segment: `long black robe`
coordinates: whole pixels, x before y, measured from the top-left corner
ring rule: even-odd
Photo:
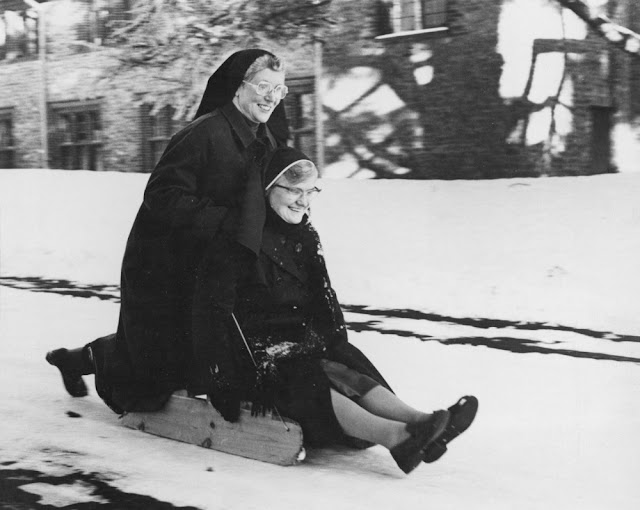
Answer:
[[[115,411],[156,410],[162,407],[172,392],[187,386],[193,373],[193,360],[198,358],[198,347],[207,346],[208,338],[199,338],[193,334],[191,310],[199,306],[194,294],[198,269],[203,263],[203,258],[212,245],[222,242],[227,243],[226,260],[236,261],[247,255],[235,238],[243,218],[243,196],[253,172],[260,172],[265,158],[276,142],[272,138],[257,138],[244,118],[231,102],[224,106],[200,117],[173,137],[151,175],[144,193],[144,201],[137,214],[126,246],[121,273],[121,307],[117,332],[113,341],[96,341],[92,347],[98,366],[97,388],[100,395]]]

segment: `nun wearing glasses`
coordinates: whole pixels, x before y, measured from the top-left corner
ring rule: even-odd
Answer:
[[[267,164],[265,175],[266,218],[257,263],[246,267],[237,280],[234,306],[227,329],[214,336],[214,387],[209,396],[214,406],[228,419],[234,420],[241,400],[251,400],[255,407],[274,407],[282,414],[300,423],[307,446],[346,445],[362,449],[377,444],[387,448],[400,469],[407,474],[423,463],[434,462],[446,452],[448,442],[468,428],[475,416],[478,403],[474,397],[463,397],[449,409],[426,412],[413,408],[398,397],[368,358],[348,341],[347,329],[339,303],[328,274],[319,237],[309,219],[310,204],[320,193],[317,168],[302,152],[290,147],[278,147]],[[201,299],[206,309],[194,314],[202,318],[208,315],[209,321],[203,321],[203,330],[211,331],[224,322],[215,317],[216,301]],[[207,289],[221,288],[208,282],[202,286]]]
[[[193,310],[201,310],[197,298],[208,294],[198,280],[207,277],[205,263],[221,263],[220,275],[233,279],[240,266],[254,263],[260,250],[262,230],[266,216],[263,179],[264,163],[276,147],[286,144],[289,132],[282,100],[286,94],[284,61],[263,49],[248,49],[231,54],[210,77],[194,120],[173,136],[149,178],[141,204],[128,238],[121,269],[121,303],[116,335],[107,336],[78,349],[57,349],[46,354],[47,361],[61,370],[66,390],[74,396],[84,396],[88,391],[80,375],[96,371],[96,390],[114,411],[153,411],[161,408],[175,390],[189,386],[207,385],[211,351],[207,346],[208,332],[195,337]],[[216,309],[223,315],[231,309],[234,295],[213,290],[217,297]],[[216,285],[227,290],[234,288],[229,283],[218,281]],[[215,259],[210,253],[216,250],[224,252]]]

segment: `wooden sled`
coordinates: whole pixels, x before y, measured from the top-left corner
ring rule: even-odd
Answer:
[[[239,421],[232,423],[228,422],[204,398],[190,397],[179,392],[172,395],[163,409],[156,412],[134,412],[126,413],[120,417],[121,423],[125,426],[159,436],[219,451],[279,465],[294,465],[302,461],[305,456],[302,430],[299,424],[285,417],[280,418],[277,413],[268,413],[264,416],[252,416],[248,405],[242,405]]]

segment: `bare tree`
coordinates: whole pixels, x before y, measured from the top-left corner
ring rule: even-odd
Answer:
[[[580,0],[557,0],[559,4],[575,13],[579,17],[583,20],[597,33],[606,39],[612,44],[626,52],[635,56],[640,56],[640,34],[636,33],[629,29],[613,22],[603,13],[599,12],[595,12],[586,4]]]
[[[334,24],[329,15],[330,0],[299,0],[292,2],[285,0],[159,0],[134,0],[128,19],[114,23],[111,37],[118,47],[119,73],[130,71],[134,76],[141,71],[152,72],[158,84],[143,94],[140,100],[154,104],[155,110],[169,104],[176,108],[177,116],[190,116],[202,90],[202,80],[208,76],[214,63],[219,62],[220,56],[237,48],[270,43],[305,44]]]
[[[435,53],[428,62],[434,69],[447,68],[465,79],[468,91],[455,96],[460,105],[456,110],[461,116],[481,102],[490,110],[504,112],[504,127],[500,115],[494,116],[495,130],[485,130],[479,117],[470,117],[464,123],[446,116],[437,129],[463,130],[463,136],[482,140],[485,151],[476,155],[468,151],[457,154],[415,145],[433,135],[434,124],[422,121],[435,113],[423,96],[427,90],[436,97],[442,96],[445,84],[435,80],[427,86],[410,86],[416,66],[407,57],[411,44],[399,42],[379,54],[379,44],[370,38],[363,38],[353,21],[362,17],[362,3],[325,0],[188,0],[134,0],[130,18],[112,26],[120,62],[120,71],[130,72],[133,79],[143,73],[154,77],[143,81],[150,86],[138,96],[140,101],[153,104],[155,111],[168,104],[175,108],[175,118],[191,118],[202,90],[204,81],[221,57],[239,47],[256,46],[273,47],[274,42],[288,48],[306,44],[316,37],[326,40],[324,65],[327,76],[338,76],[345,71],[344,65],[372,67],[380,73],[379,85],[386,84],[410,109],[400,110],[386,119],[395,127],[393,134],[378,143],[366,137],[378,120],[352,111],[348,122],[343,122],[338,112],[324,111],[330,118],[331,131],[340,142],[327,150],[330,158],[346,153],[352,154],[362,167],[372,170],[379,176],[432,177],[444,178],[455,175],[490,177],[503,175],[506,163],[499,159],[512,123],[517,121],[532,111],[551,106],[554,114],[562,87],[543,105],[530,104],[525,98],[513,108],[504,105],[497,88],[501,66],[500,56],[495,55],[481,73],[471,74],[464,65],[452,66],[445,54]],[[602,13],[592,11],[582,0],[548,0],[575,13],[596,32],[626,53],[636,56],[640,54],[640,36],[632,31],[614,23]],[[486,55],[494,55],[495,41],[487,36],[475,50]],[[553,122],[543,153],[548,159],[556,127]],[[498,4],[488,3],[484,15],[494,17],[499,11]],[[374,87],[363,95],[361,102],[378,90]],[[483,175],[474,174],[476,168],[483,168]],[[425,157],[431,157],[429,166],[424,164]],[[459,15],[454,8],[449,16]],[[407,167],[415,170],[405,174]]]

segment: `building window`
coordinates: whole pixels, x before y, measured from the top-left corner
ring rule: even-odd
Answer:
[[[384,39],[421,34],[444,32],[448,31],[447,20],[448,0],[382,0],[381,7],[381,34],[375,39]]]
[[[170,106],[166,106],[154,112],[151,105],[142,105],[143,159],[143,171],[151,171],[159,160],[172,136],[184,126],[185,122],[181,120],[174,120],[175,109]]]
[[[36,12],[32,10],[12,11],[14,10],[6,10],[0,13],[0,60],[11,60],[37,57],[38,53],[38,18]]]
[[[85,15],[83,21],[78,27],[78,38],[79,40],[101,45],[105,43],[113,32],[122,26],[122,24],[130,18],[130,0],[83,0],[86,5],[85,10]]]
[[[310,77],[295,78],[287,79],[287,85],[289,88],[289,92],[284,101],[288,121],[290,130],[290,137],[289,144],[300,150],[312,159],[316,159],[315,112],[314,78]]]
[[[15,151],[13,133],[13,116],[11,110],[0,110],[0,168],[15,168]]]
[[[53,141],[52,146],[54,163],[56,167],[72,170],[78,169],[100,171],[104,169],[101,156],[102,142],[102,132],[99,103],[77,103],[76,104],[52,105],[52,120],[53,124],[52,135]]]

